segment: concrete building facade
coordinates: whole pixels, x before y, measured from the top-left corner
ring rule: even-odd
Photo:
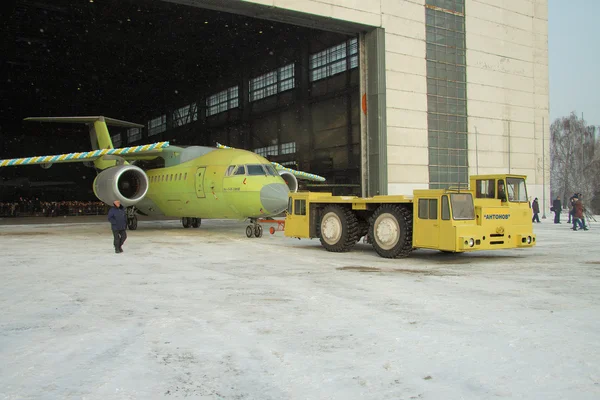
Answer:
[[[283,10],[348,22],[381,29],[384,33],[385,52],[385,161],[388,194],[407,193],[417,188],[440,187],[466,180],[466,175],[492,173],[512,173],[528,175],[529,197],[549,201],[549,86],[548,63],[548,0],[247,0],[243,2],[264,6],[265,13]]]

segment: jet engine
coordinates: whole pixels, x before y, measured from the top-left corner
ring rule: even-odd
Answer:
[[[290,192],[296,192],[298,188],[298,183],[297,179],[293,174],[289,172],[284,170],[280,170],[279,173],[287,185],[289,189]]]
[[[121,165],[106,169],[99,174],[94,180],[93,187],[96,197],[107,204],[112,204],[115,200],[119,200],[124,207],[132,206],[144,198],[148,190],[149,182],[147,175],[141,168],[133,165]]]

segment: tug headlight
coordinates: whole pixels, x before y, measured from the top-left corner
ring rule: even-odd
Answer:
[[[475,243],[473,238],[470,238],[468,242],[469,246],[469,247],[473,247]]]
[[[532,237],[531,236],[527,236],[527,244],[531,244],[532,240]]]

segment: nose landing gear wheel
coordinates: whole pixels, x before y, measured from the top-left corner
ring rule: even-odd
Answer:
[[[186,217],[183,217],[181,220],[183,228],[189,228],[191,223],[190,218]]]
[[[194,228],[199,228],[201,224],[201,219],[199,218],[191,218],[191,226]]]
[[[249,238],[253,237],[254,229],[252,225],[248,225],[246,228],[246,236]]]
[[[254,228],[254,236],[258,238],[258,237],[262,237],[263,231],[263,229],[261,225],[256,225]]]
[[[138,221],[136,216],[131,217],[133,218],[128,218],[127,221],[127,225],[129,230],[136,230],[138,225]]]

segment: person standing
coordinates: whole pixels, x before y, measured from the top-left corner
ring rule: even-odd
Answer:
[[[569,198],[569,202],[568,206],[569,208],[569,212],[568,223],[571,223],[572,221],[572,217],[574,213],[574,206],[577,200],[577,193],[574,194],[574,195]]]
[[[577,225],[579,225],[580,229],[587,231],[588,229],[585,223],[584,212],[584,207],[581,198],[581,194],[579,194],[577,200],[574,205],[573,222],[573,230],[576,231],[577,229]]]
[[[557,198],[553,201],[553,205],[552,205],[554,213],[555,213],[554,222],[556,224],[560,224],[560,216],[562,208],[562,204],[559,196],[557,196]]]
[[[533,215],[532,222],[535,222],[540,223],[539,215],[538,215],[540,211],[539,207],[538,198],[535,198],[533,202],[532,207]]]
[[[108,213],[108,220],[111,224],[111,228],[113,233],[114,241],[115,253],[122,253],[123,251],[122,247],[124,243],[127,238],[126,230],[127,220],[125,208],[121,205],[119,200],[115,200],[111,208]]]

